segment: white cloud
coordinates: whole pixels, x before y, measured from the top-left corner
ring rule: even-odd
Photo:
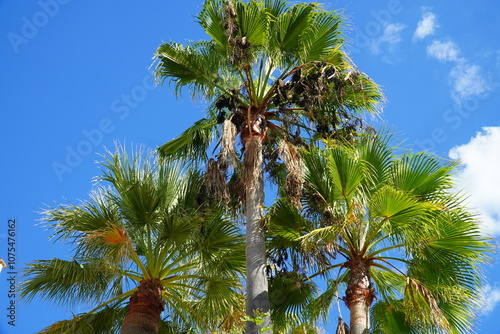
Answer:
[[[486,285],[483,290],[483,296],[484,296],[482,312],[483,314],[487,314],[493,311],[495,308],[500,302],[500,288],[496,287],[493,287],[489,285]]]
[[[390,44],[395,44],[401,42],[402,40],[400,33],[405,27],[405,25],[398,23],[392,23],[388,25],[387,25],[384,30],[384,34],[382,35],[381,40],[382,42],[386,42]]]
[[[481,221],[485,231],[489,234],[496,235],[500,235],[500,197],[499,193],[500,185],[500,175],[499,171],[500,161],[500,127],[484,127],[482,132],[477,133],[467,144],[454,147],[450,150],[449,155],[452,159],[460,159],[463,165],[462,169],[457,174],[457,187],[465,190],[470,196],[468,200],[470,206],[478,210],[481,216]]]
[[[460,50],[456,44],[452,41],[443,42],[435,39],[426,49],[428,55],[441,61],[455,63],[449,74],[450,83],[452,88],[451,94],[453,99],[459,104],[468,99],[474,96],[484,95],[493,90],[493,86],[485,77],[479,65],[469,63],[465,58],[459,57]]]
[[[450,78],[452,86],[452,96],[458,103],[473,96],[483,95],[487,93],[492,89],[481,72],[480,66],[473,64],[468,64],[464,61],[461,61],[450,71]]]
[[[434,34],[435,30],[438,26],[436,19],[436,15],[434,13],[430,12],[424,12],[422,16],[422,18],[418,23],[417,27],[414,33],[413,40],[420,40],[430,35]]]
[[[401,31],[407,27],[405,25],[398,23],[391,23],[385,26],[383,34],[378,38],[373,40],[371,45],[371,49],[372,53],[376,54],[380,53],[383,45],[385,45],[388,47],[388,51],[392,52],[399,43],[402,42]]]
[[[427,46],[426,50],[428,55],[439,60],[444,61],[457,61],[461,59],[458,56],[460,52],[459,48],[458,48],[454,42],[450,41],[446,42],[442,42],[437,40],[434,40],[431,45]]]

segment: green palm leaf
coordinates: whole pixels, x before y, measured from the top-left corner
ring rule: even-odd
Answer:
[[[329,250],[334,245],[335,252],[325,259],[310,256],[311,261],[326,261],[321,264],[307,263],[296,270],[313,270],[312,278],[338,269],[340,278],[329,283],[326,291],[310,304],[309,311],[315,318],[327,315],[330,306],[343,286],[347,286],[345,301],[352,312],[360,306],[353,291],[368,297],[362,304],[374,307],[366,307],[366,312],[372,312],[373,333],[465,333],[470,331],[479,306],[482,281],[482,265],[489,260],[488,254],[492,249],[491,240],[481,235],[477,218],[465,208],[462,195],[449,192],[454,165],[424,154],[395,155],[395,148],[388,147],[389,135],[376,136],[362,135],[351,145],[328,140],[326,150],[310,150],[304,157],[306,171],[303,197],[304,209],[301,213],[309,224],[309,230],[301,230],[300,244],[287,243],[276,237],[274,247],[287,246],[295,250],[319,252]],[[283,210],[278,201],[275,210],[283,213],[283,218],[270,214],[270,225],[294,219],[298,212]],[[358,319],[363,315],[357,313],[351,320]]]
[[[213,328],[225,318],[231,310],[240,306],[239,276],[244,272],[244,248],[240,231],[219,205],[204,208],[195,201],[202,184],[201,174],[195,171],[183,172],[176,163],[160,158],[157,153],[139,151],[130,158],[125,148],[118,146],[115,152],[107,152],[101,165],[103,174],[96,179],[95,190],[89,200],[77,205],[57,205],[44,211],[46,224],[55,230],[56,240],[63,239],[76,247],[72,260],[40,260],[29,264],[25,272],[25,279],[20,288],[22,298],[29,301],[38,296],[49,301],[71,306],[78,304],[93,305],[94,309],[66,321],[61,321],[45,329],[45,333],[117,333],[124,322],[126,305],[134,303],[134,297],[147,283],[156,287],[147,291],[158,291],[158,298],[163,298],[168,307],[165,312],[174,322],[165,322],[161,331],[165,333],[172,332],[176,328],[187,333],[193,328]],[[210,314],[198,313],[192,304],[195,299],[202,300],[212,310]]]
[[[41,260],[30,263],[27,268],[24,274],[26,278],[20,286],[21,294],[21,298],[31,301],[37,294],[48,300],[65,305],[73,306],[77,303],[86,302],[95,302],[100,303],[105,299],[117,293],[121,295],[121,288],[120,275],[116,272],[116,268],[109,267],[105,261],[82,262],[75,260],[71,261],[67,261],[59,259]],[[89,291],[94,292],[89,295]]]
[[[322,59],[326,61],[332,60],[328,58],[333,51],[343,46],[344,40],[341,31],[341,27],[342,21],[340,15],[334,12],[317,12],[314,18],[314,23],[309,25],[302,38],[303,42],[303,62],[307,62]],[[339,64],[339,62],[330,62],[333,64]]]
[[[190,159],[194,161],[200,160],[205,161],[207,160],[206,151],[213,139],[215,134],[215,128],[217,123],[209,119],[202,119],[198,121],[191,127],[186,130],[177,138],[161,146],[158,150],[162,156],[172,159]]]

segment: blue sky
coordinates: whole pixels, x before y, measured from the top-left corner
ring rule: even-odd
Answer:
[[[104,146],[112,147],[115,140],[154,148],[172,139],[193,122],[203,116],[203,103],[192,102],[188,94],[177,100],[167,86],[160,88],[153,86],[149,68],[154,51],[163,40],[181,42],[206,38],[192,17],[199,11],[201,1],[142,1],[117,1],[89,2],[74,0],[0,0],[0,55],[1,155],[0,258],[8,258],[8,219],[15,220],[15,274],[0,272],[0,334],[33,333],[58,320],[70,317],[84,309],[68,309],[37,301],[26,304],[8,296],[11,275],[18,282],[22,264],[34,260],[66,256],[67,247],[48,241],[49,232],[36,225],[44,204],[85,198],[98,171],[95,163]],[[342,9],[350,24],[345,33],[351,42],[350,55],[358,67],[383,87],[387,100],[380,120],[396,131],[407,146],[419,150],[428,150],[445,158],[462,159],[464,164],[457,176],[457,184],[471,193],[470,204],[481,214],[485,229],[496,237],[500,236],[500,94],[500,3],[492,0],[483,1],[447,0],[439,1],[350,1],[338,0],[324,5],[331,9]],[[500,333],[497,320],[500,313],[500,257],[495,255],[495,262],[488,270],[487,298],[476,328],[478,333]],[[12,300],[16,308],[15,328],[8,324],[8,308]]]

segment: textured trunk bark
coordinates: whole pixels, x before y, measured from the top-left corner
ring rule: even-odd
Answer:
[[[158,279],[151,280],[142,280],[137,291],[131,296],[130,301],[129,308],[124,321],[120,334],[157,334],[159,331],[160,315],[163,310],[162,287]]]
[[[256,136],[252,136],[246,141],[244,162],[246,171],[245,177],[246,193],[246,204],[245,208],[246,218],[246,265],[247,277],[246,282],[247,298],[246,313],[251,317],[255,316],[254,311],[259,309],[262,314],[270,311],[270,306],[268,292],[268,285],[266,273],[266,259],[265,234],[260,221],[264,213],[263,209],[264,201],[264,188],[262,164],[262,139]],[[250,321],[246,323],[246,334],[259,334],[261,328],[267,327],[271,327],[271,318],[268,316],[264,318],[264,322],[259,326]],[[271,329],[262,333],[269,334],[274,333]]]
[[[370,325],[369,320],[369,312],[374,296],[374,291],[371,285],[369,273],[369,266],[365,259],[361,258],[355,258],[350,261],[348,265],[350,272],[347,290],[346,291],[346,304],[350,311],[350,334],[368,334]]]

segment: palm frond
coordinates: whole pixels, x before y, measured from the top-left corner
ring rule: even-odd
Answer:
[[[405,321],[405,313],[404,313],[401,299],[389,302],[377,302],[373,307],[371,311],[371,323],[373,324],[372,333],[377,334],[398,334],[402,333],[415,334],[422,333],[417,326],[412,327],[410,324]]]
[[[116,268],[108,267],[105,260],[89,262],[89,261],[80,262],[76,260],[70,261],[58,259],[51,260],[40,260],[29,263],[24,275],[25,279],[20,286],[21,298],[30,301],[37,295],[47,300],[64,305],[74,306],[77,303],[102,303],[105,299],[120,293],[120,284],[115,284],[121,279],[120,274],[116,272]],[[110,286],[115,286],[115,289],[110,289]],[[88,293],[92,290],[92,294]]]
[[[108,191],[104,188],[90,192],[88,201],[82,201],[78,204],[58,204],[54,207],[49,207],[42,212],[43,217],[42,220],[46,227],[54,229],[53,237],[56,241],[60,238],[66,239],[70,241],[90,231],[108,227],[110,223],[116,223],[120,221],[121,217],[117,206],[112,203],[107,195]]]
[[[127,310],[126,307],[112,306],[114,307],[106,307],[99,311],[98,312],[86,313],[75,316],[72,319],[60,321],[45,328],[38,334],[68,334],[72,333],[79,334],[105,334],[118,333],[121,327],[123,319]]]
[[[390,186],[385,186],[381,188],[373,195],[371,209],[373,216],[386,219],[392,222],[401,224],[401,227],[410,225],[414,218],[426,214],[431,211],[439,209],[441,205],[427,202],[420,202],[410,194]]]
[[[218,52],[226,56],[228,56],[227,52],[229,44],[226,28],[221,23],[225,21],[225,12],[224,8],[225,2],[223,1],[209,0],[205,1],[201,11],[197,17],[197,22],[202,26],[205,31],[212,39],[215,42]]]
[[[295,272],[284,272],[277,275],[270,280],[270,294],[271,308],[273,311],[272,316],[275,323],[281,326],[286,325],[282,322],[288,315],[295,314],[295,318],[304,322],[307,321],[304,316],[307,307],[315,298],[317,291],[317,286],[312,280],[308,280],[306,276]]]
[[[218,70],[224,65],[217,51],[216,53],[214,44],[209,42],[196,42],[186,47],[176,43],[163,43],[157,50],[155,55],[156,59],[155,75],[158,82],[161,84],[168,78],[175,86],[176,93],[180,94],[182,88],[187,87],[192,91],[193,97],[198,96],[209,96],[214,94],[219,91],[228,93],[220,84],[221,78]]]
[[[265,44],[267,37],[268,20],[267,15],[263,8],[262,4],[255,1],[245,3],[241,1],[237,1],[235,6],[236,14],[236,21],[238,25],[237,32],[238,36],[246,39],[245,43],[248,43],[248,46],[244,44],[241,46],[251,48],[261,46]]]
[[[206,151],[213,139],[215,134],[217,124],[214,120],[204,118],[198,121],[176,138],[158,148],[159,153],[165,158],[174,159],[188,159],[192,161],[203,161],[207,160]]]
[[[444,329],[449,329],[449,325],[448,321],[439,307],[437,302],[430,290],[417,280],[407,277],[407,281],[404,294],[403,305],[405,309],[406,319],[409,323],[427,323],[435,325]]]
[[[349,200],[357,190],[364,177],[363,165],[359,163],[358,157],[356,157],[351,154],[345,149],[334,147],[327,150],[327,168],[334,185],[334,193],[335,199],[344,199]]]
[[[285,54],[299,51],[300,48],[301,36],[309,25],[311,20],[310,14],[318,5],[313,3],[310,4],[303,3],[295,5],[285,12],[280,13],[273,26],[274,31],[272,36],[276,38],[275,42],[281,52]]]
[[[344,43],[344,39],[341,28],[342,22],[343,22],[341,16],[335,12],[316,12],[314,19],[308,26],[302,37],[302,42],[303,50],[302,61],[307,62],[320,59],[323,60],[329,56],[333,50],[342,48]]]
[[[448,190],[452,185],[452,170],[456,167],[456,163],[442,163],[436,158],[424,153],[410,154],[402,156],[400,162],[395,166],[393,179],[396,186],[405,191],[410,191],[416,195],[426,198],[425,196],[432,196],[432,194],[442,190]]]

